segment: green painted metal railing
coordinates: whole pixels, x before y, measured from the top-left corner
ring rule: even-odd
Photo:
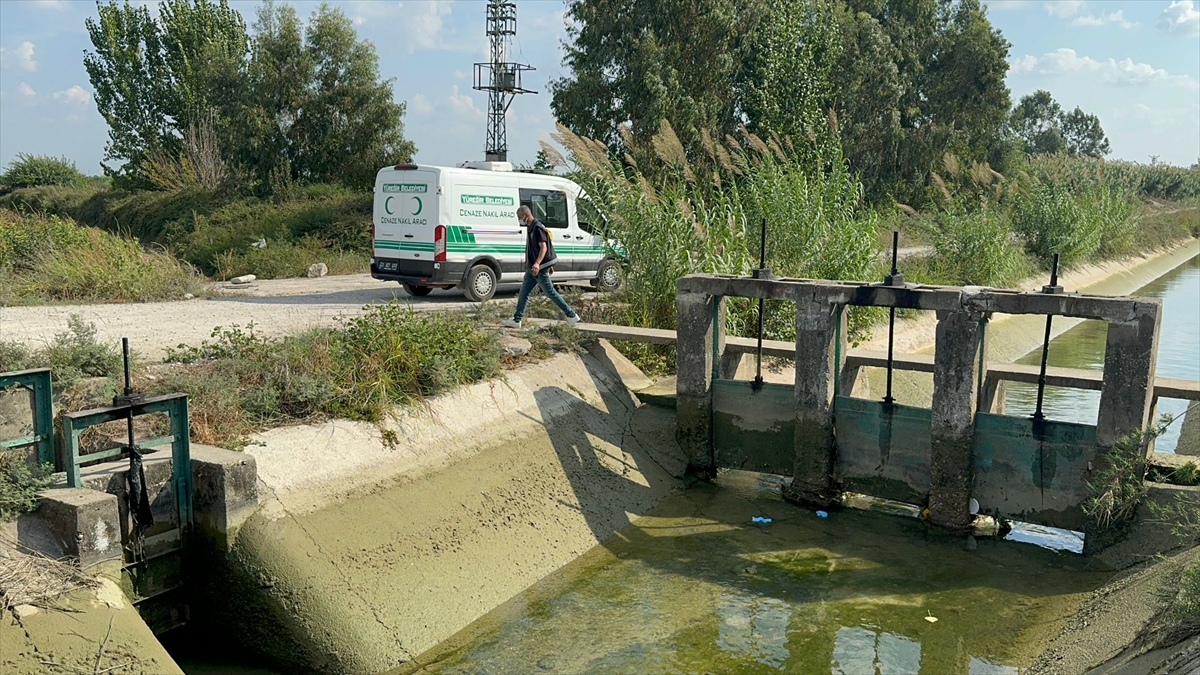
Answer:
[[[12,439],[0,440],[0,450],[31,445],[36,445],[38,462],[55,463],[54,445],[53,405],[50,368],[43,368],[7,373],[0,373],[0,391],[16,388],[26,389],[32,391],[33,435]]]

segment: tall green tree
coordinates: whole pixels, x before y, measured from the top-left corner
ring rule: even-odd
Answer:
[[[1010,114],[1010,125],[1013,132],[1024,144],[1026,152],[1030,154],[1052,154],[1066,151],[1066,144],[1061,127],[1062,109],[1047,90],[1037,90],[1032,94],[1023,96]]]
[[[764,11],[766,0],[571,0],[568,5],[569,26],[565,62],[570,74],[551,83],[552,109],[561,122],[576,133],[607,142],[613,149],[622,147],[619,127],[628,125],[641,146],[660,130],[660,120],[668,119],[686,148],[697,148],[702,130],[733,133],[742,120],[741,102],[733,93],[740,88],[750,37]]]
[[[1033,93],[1022,97],[1009,116],[1009,124],[1012,132],[1022,143],[1026,152],[1030,154],[1047,154],[1062,153],[1100,158],[1112,151],[1097,115],[1087,113],[1078,107],[1066,114],[1048,91],[1038,90]]]
[[[94,51],[85,51],[84,63],[94,90],[99,112],[109,125],[110,137],[104,158],[125,163],[119,169],[103,164],[106,173],[134,184],[143,183],[142,161],[150,150],[177,153],[184,129],[238,96],[241,64],[247,49],[247,34],[240,14],[229,6],[227,0],[166,0],[159,5],[159,18],[156,22],[146,6],[133,6],[126,0],[120,5],[111,0],[107,5],[97,2],[98,18],[85,20]]]
[[[343,183],[355,187],[371,186],[378,168],[408,160],[415,152],[415,145],[403,137],[403,119],[405,104],[395,102],[392,87],[394,80],[380,81],[377,55],[373,44],[366,40],[359,41],[351,21],[339,10],[323,5],[311,17],[306,34],[305,58],[312,68],[314,78],[296,121],[297,160],[294,166],[301,178]]]
[[[779,133],[803,144],[835,131],[847,159],[875,197],[919,198],[931,173],[948,151],[970,160],[997,162],[1003,155],[1005,123],[1011,100],[1005,82],[1009,44],[991,25],[979,0],[758,0],[736,3],[726,0],[572,0],[568,12],[577,27],[570,29],[566,61],[569,74],[553,84],[553,111],[575,133],[607,141],[615,149],[622,148],[618,127],[628,123],[640,141],[658,131],[660,119],[669,121],[686,148],[693,151],[702,128],[727,133],[744,124],[761,135]]]
[[[1110,144],[1100,123],[1098,116],[1084,112],[1080,107],[1076,107],[1072,112],[1063,115],[1061,124],[1063,137],[1065,141],[1067,152],[1072,155],[1082,155],[1097,158],[1103,157],[1111,152]]]
[[[84,61],[98,110],[109,126],[109,138],[105,148],[105,160],[123,163],[121,167],[102,163],[105,173],[116,178],[137,180],[141,161],[149,147],[175,145],[174,127],[171,119],[167,92],[170,76],[158,27],[146,6],[133,6],[127,0],[120,6],[113,0],[106,5],[97,3],[98,17],[84,20],[95,51],[85,51]]]

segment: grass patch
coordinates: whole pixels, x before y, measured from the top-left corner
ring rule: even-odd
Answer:
[[[160,372],[147,393],[186,392],[190,395],[193,439],[229,447],[244,447],[246,435],[263,428],[332,417],[380,423],[394,406],[410,404],[459,386],[497,375],[501,368],[501,352],[493,332],[479,330],[468,316],[456,314],[420,314],[394,303],[368,306],[362,316],[343,320],[337,327],[314,329],[281,338],[268,338],[255,333],[252,326],[217,329],[200,347],[184,347],[171,351],[168,360],[177,366]]]
[[[95,377],[115,377],[122,372],[122,358],[115,345],[107,345],[98,341],[95,325],[84,321],[77,315],[71,315],[68,319],[68,330],[57,334],[45,347],[34,350],[16,341],[0,341],[0,372],[6,372],[49,367],[56,388],[65,388],[84,378]]]
[[[332,273],[364,271],[372,248],[371,194],[328,185],[298,186],[281,199],[267,199],[244,194],[214,195],[192,189],[129,192],[92,184],[73,187],[53,186],[22,188],[0,197],[0,206],[28,212],[47,212],[110,232],[126,234],[163,247],[207,274],[231,276],[251,272],[264,279],[303,275],[312,262],[326,262]],[[260,253],[250,245],[263,239],[268,247]]]
[[[202,292],[203,279],[193,267],[162,251],[146,251],[135,240],[124,238],[53,216],[27,215],[0,209],[0,289],[0,304],[13,305],[53,302],[139,302],[175,299]]]

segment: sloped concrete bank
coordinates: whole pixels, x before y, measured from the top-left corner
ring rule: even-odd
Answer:
[[[208,622],[286,666],[289,672],[380,673],[405,663],[599,543],[680,487],[686,461],[676,446],[671,411],[641,404],[630,391],[649,384],[616,350],[602,342],[583,355],[566,354],[430,401],[425,410],[404,413],[382,432],[372,425],[338,422],[266,432],[248,449],[258,464],[260,509],[236,531],[221,575],[214,577]]]

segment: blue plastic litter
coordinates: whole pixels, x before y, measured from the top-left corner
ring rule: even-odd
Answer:
[[[828,518],[829,514],[825,511],[821,510],[819,510],[815,512],[818,517],[823,518]]]
[[[772,523],[772,519],[767,517],[762,517],[756,516],[752,518],[752,523],[767,524]]]

